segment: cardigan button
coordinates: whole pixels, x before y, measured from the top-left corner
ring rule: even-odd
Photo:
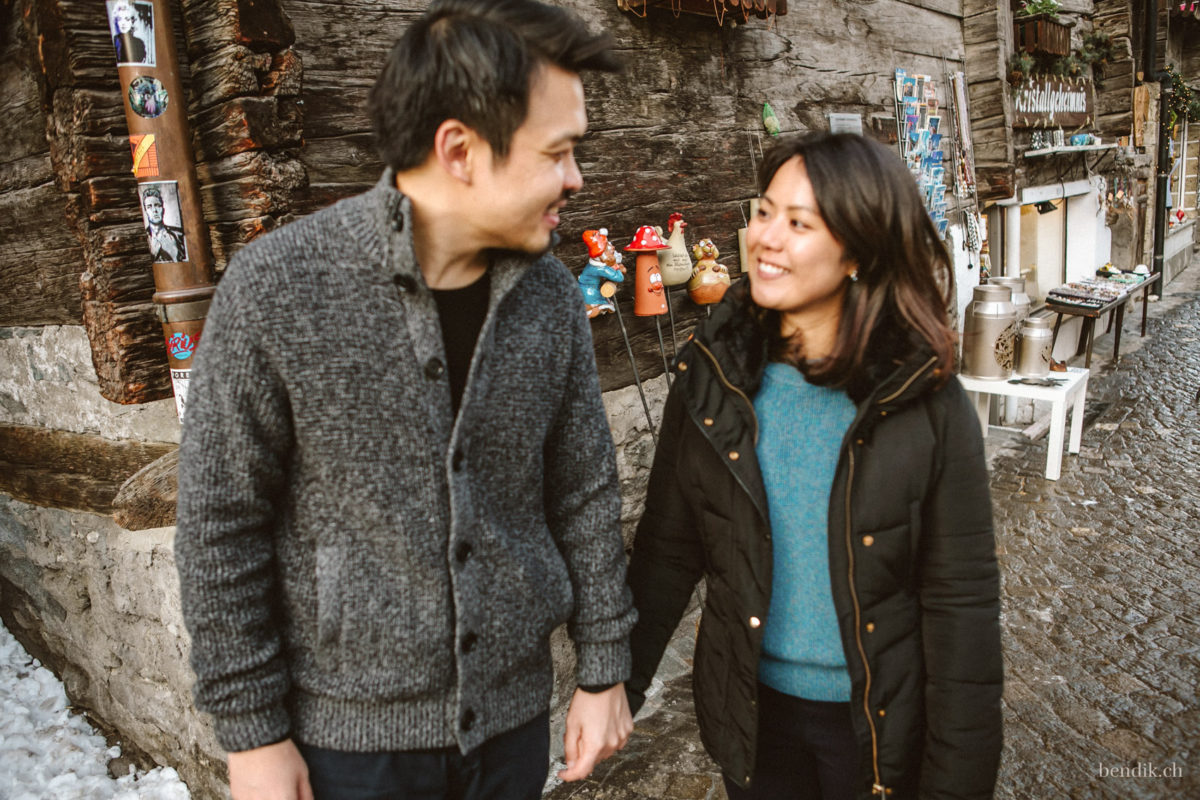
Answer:
[[[761,620],[756,616],[751,616],[748,621],[749,626],[753,629],[757,629],[762,625]]]
[[[445,368],[444,364],[439,358],[433,357],[427,362],[424,369],[425,375],[429,380],[436,380],[444,374]]]
[[[869,535],[862,536],[862,542],[865,547],[871,547],[875,541],[873,536]]]
[[[714,425],[714,419],[710,417],[706,417],[703,421],[703,425],[710,427]]]
[[[393,277],[393,281],[396,286],[401,292],[408,293],[415,291],[416,287],[416,280],[411,275],[403,274],[398,274]]]
[[[728,456],[731,461],[735,461],[739,460],[740,456],[739,452],[735,450],[736,451],[730,451],[729,456]]]

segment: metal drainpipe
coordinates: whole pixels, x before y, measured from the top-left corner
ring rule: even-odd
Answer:
[[[157,305],[168,352],[168,362],[180,420],[184,415],[191,362],[215,288],[213,281],[213,261],[207,225],[204,220],[192,152],[186,98],[181,83],[169,0],[107,0],[109,31],[116,51],[118,76],[129,133],[134,175],[138,182],[138,199],[151,255],[156,291],[151,300]],[[161,214],[161,227],[154,232],[150,213]]]
[[[1161,295],[1165,279],[1165,262],[1164,257],[1167,214],[1167,204],[1170,153],[1170,133],[1168,119],[1168,104],[1172,89],[1169,75],[1164,71],[1160,76],[1162,81],[1160,95],[1158,137],[1156,161],[1155,201],[1153,229],[1153,252],[1152,271],[1160,276],[1150,290],[1151,294]]]
[[[1152,248],[1152,271],[1160,276],[1151,289],[1151,293],[1160,296],[1165,277],[1163,273],[1166,223],[1166,201],[1168,177],[1166,162],[1169,158],[1169,131],[1167,127],[1167,102],[1170,91],[1170,80],[1165,71],[1160,73],[1157,68],[1157,36],[1159,9],[1157,0],[1145,0],[1145,37],[1143,75],[1143,83],[1160,82],[1159,122],[1157,136],[1155,194]]]

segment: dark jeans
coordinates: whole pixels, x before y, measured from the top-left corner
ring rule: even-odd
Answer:
[[[544,712],[533,720],[505,733],[497,735],[466,755],[453,748],[419,751],[400,751],[365,753],[336,751],[300,744],[299,749],[307,764],[315,800],[539,800],[548,774],[549,760],[549,712]]]
[[[724,779],[729,800],[852,800],[858,780],[858,756],[849,703],[811,701],[778,692],[759,683],[758,746],[755,769],[750,786],[747,790]]]

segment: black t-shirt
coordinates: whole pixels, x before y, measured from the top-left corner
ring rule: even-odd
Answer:
[[[490,275],[486,270],[479,279],[465,287],[454,289],[434,289],[433,293],[438,309],[447,361],[447,370],[451,389],[453,414],[457,416],[477,339],[487,313],[490,290]]]

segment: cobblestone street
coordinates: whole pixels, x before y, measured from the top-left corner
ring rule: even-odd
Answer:
[[[1045,479],[1046,436],[1031,440],[1022,433],[993,429],[987,440],[1003,587],[1003,623],[1006,671],[1004,752],[997,798],[1200,798],[1200,624],[1200,549],[1194,540],[1200,475],[1200,259],[1196,259],[1151,308],[1146,338],[1139,338],[1140,312],[1127,315],[1120,363],[1110,364],[1112,335],[1098,336],[1093,357],[1081,453],[1065,457],[1060,481]],[[607,800],[724,798],[717,769],[703,756],[691,712],[686,644],[681,642],[660,674],[668,685],[639,720],[629,747],[581,784],[549,786],[546,798],[603,798]]]

